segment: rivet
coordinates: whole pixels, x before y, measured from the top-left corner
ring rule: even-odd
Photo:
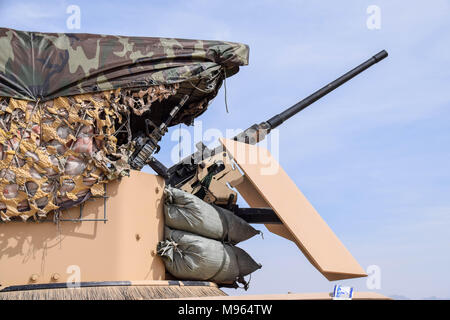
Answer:
[[[135,237],[138,242],[141,238],[140,234],[136,234]]]
[[[156,251],[154,250],[152,250],[151,253],[152,256],[155,256],[156,255]]]
[[[30,278],[30,280],[34,282],[38,280],[38,275],[36,274],[32,274]]]
[[[52,279],[56,281],[60,279],[60,275],[57,273],[56,273],[52,275]]]

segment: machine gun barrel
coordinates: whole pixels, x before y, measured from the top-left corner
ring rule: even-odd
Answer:
[[[348,81],[357,75],[388,56],[388,54],[384,49],[371,58],[349,71],[343,75],[289,108],[266,121],[259,124],[255,124],[233,138],[233,140],[244,142],[250,144],[255,144],[264,139],[269,132],[280,125],[285,121]],[[194,176],[197,169],[196,165],[206,158],[222,151],[221,146],[211,150],[202,144],[200,144],[199,150],[179,162],[163,172],[167,184],[177,187]],[[155,166],[158,173],[161,171],[161,166],[158,166],[159,162],[149,162],[150,166]]]
[[[267,121],[271,130],[281,125],[285,121],[293,116],[313,103],[323,97],[330,92],[334,90],[371,66],[387,57],[388,53],[384,50],[382,50],[371,58],[356,67],[330,83],[315,92],[307,97],[281,113],[273,117]]]

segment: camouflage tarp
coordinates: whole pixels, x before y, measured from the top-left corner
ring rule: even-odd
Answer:
[[[186,95],[190,96],[183,108],[168,125],[171,126],[181,122],[189,123],[206,109],[211,99],[215,97],[224,78],[237,72],[240,66],[248,63],[248,47],[241,44],[213,41],[127,37],[79,34],[50,34],[14,31],[10,29],[0,29],[0,222],[16,217],[23,219],[45,217],[50,211],[68,208],[83,202],[90,197],[103,195],[103,184],[128,174],[130,169],[129,157],[135,150],[134,139],[147,129],[145,120],[149,119],[157,126],[166,119],[171,110]]]
[[[26,32],[0,28],[0,96],[36,101],[37,99],[48,100],[58,97],[86,93],[91,93],[119,88],[146,87],[157,84],[171,84],[196,80],[212,76],[223,67],[227,76],[237,73],[239,66],[248,64],[248,46],[232,42],[174,39],[142,37],[131,37],[83,34],[66,34]]]

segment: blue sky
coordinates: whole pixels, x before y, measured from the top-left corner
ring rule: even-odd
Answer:
[[[427,1],[299,1],[164,1],[110,1],[0,1],[0,26],[33,31],[66,32],[67,6],[73,4],[81,7],[81,29],[76,32],[223,40],[242,42],[250,45],[250,64],[227,81],[227,96],[230,113],[226,114],[222,89],[208,111],[200,117],[204,128],[242,128],[263,121],[319,88],[382,49],[389,51],[389,57],[291,119],[280,130],[280,163],[321,215],[363,267],[378,265],[381,270],[381,289],[374,291],[388,295],[400,295],[412,298],[438,297],[450,299],[450,169],[450,125],[450,67],[450,2],[442,0]],[[335,283],[329,282],[309,264],[295,245],[266,231],[263,238],[252,239],[240,245],[264,266],[253,274],[249,293],[275,293],[331,291]],[[378,5],[381,10],[381,30],[369,30],[366,25],[368,5]],[[169,150],[178,143],[170,140],[170,132],[164,139],[158,159],[170,165]],[[360,291],[368,291],[365,278],[337,282],[353,286]],[[228,290],[228,294],[241,294],[241,291]]]

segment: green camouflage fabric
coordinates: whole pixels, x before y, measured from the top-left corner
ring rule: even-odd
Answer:
[[[232,42],[140,37],[133,37],[87,34],[24,32],[0,27],[0,96],[32,101],[45,101],[64,96],[98,92],[120,88],[135,88],[188,82],[211,77],[222,71],[228,77],[238,72],[239,66],[248,65],[249,49],[247,45]]]

